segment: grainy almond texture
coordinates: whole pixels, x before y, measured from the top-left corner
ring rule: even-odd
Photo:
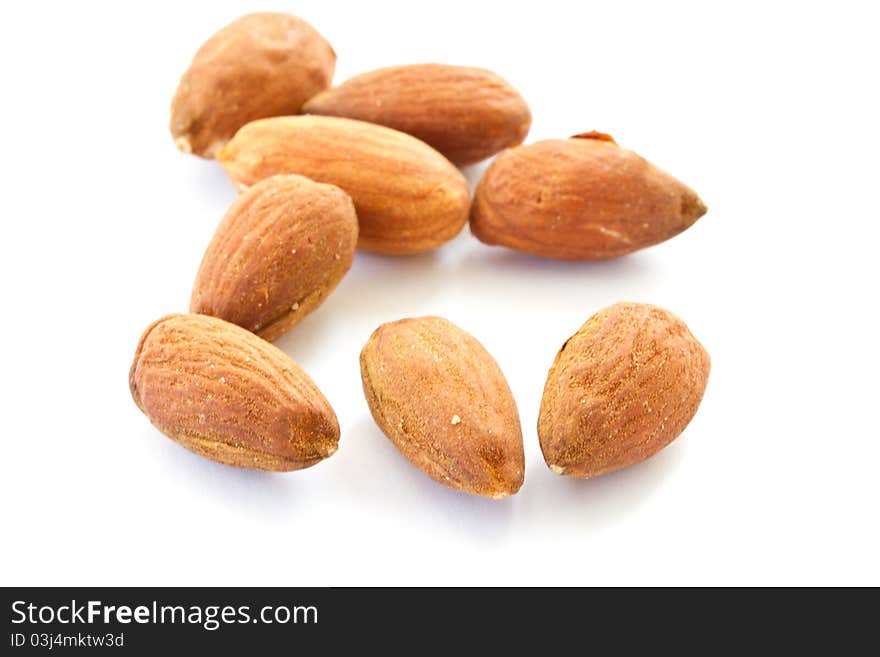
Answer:
[[[412,463],[436,481],[450,488],[476,495],[500,498],[516,493],[524,481],[524,459],[522,434],[516,405],[508,385],[497,363],[477,340],[447,320],[436,317],[421,317],[384,324],[375,331],[362,350],[360,359],[363,387],[370,410],[379,427]]]
[[[267,118],[244,126],[220,152],[218,158],[232,181],[240,190],[274,174],[300,174],[317,181],[338,185],[353,198],[359,221],[359,246],[367,250],[390,254],[408,254],[432,250],[455,236],[467,221],[470,199],[467,183],[461,173],[443,156],[420,140],[396,130],[356,120],[318,116]]]
[[[357,219],[351,198],[338,187],[314,182],[301,176],[283,175],[266,179],[247,190],[232,204],[218,228],[204,255],[193,289],[190,312],[215,316],[237,324],[270,341],[279,337],[316,308],[335,288],[351,266],[357,241]]]
[[[224,464],[245,468],[286,471],[312,466],[336,452],[339,438],[339,428],[335,414],[325,398],[307,375],[279,349],[242,328],[219,319],[201,315],[171,315],[154,322],[141,337],[130,372],[129,382],[133,400],[159,430],[193,452]]]
[[[477,187],[470,218],[472,233],[483,242],[550,258],[581,260],[605,259],[623,255],[664,241],[684,231],[706,212],[706,207],[693,190],[633,152],[620,147],[608,136],[594,131],[565,140],[548,140],[508,150],[500,155],[487,170]]]
[[[189,68],[182,77],[172,103],[170,129],[180,150],[211,158],[235,133],[242,125],[259,118],[298,113],[303,103],[331,83],[337,57],[328,42],[306,22],[292,15],[281,13],[255,13],[240,17],[213,35],[197,52]]]
[[[384,125],[410,134],[429,144],[459,166],[484,160],[505,148],[521,144],[528,132],[531,122],[530,110],[524,99],[509,83],[493,72],[478,68],[437,64],[417,64],[384,68],[359,75],[335,87],[319,93],[304,105],[302,112],[347,117]]]
[[[595,477],[639,462],[651,456],[674,440],[685,428],[696,412],[704,393],[710,369],[709,355],[680,319],[664,309],[645,304],[619,303],[596,313],[564,344],[551,368],[544,390],[538,425],[540,444],[547,465],[557,473],[577,477]]]

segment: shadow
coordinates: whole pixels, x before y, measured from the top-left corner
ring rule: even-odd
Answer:
[[[584,261],[555,260],[515,251],[505,248],[476,243],[462,257],[458,266],[462,273],[502,273],[506,276],[515,275],[531,278],[567,277],[580,282],[588,278],[596,278],[600,279],[630,277],[648,278],[655,268],[651,257],[644,253],[638,252],[606,260]]]
[[[200,258],[219,222],[237,196],[236,192],[218,162],[180,153],[169,153],[167,161],[167,171],[164,177],[163,194],[165,198],[176,199],[172,214],[175,221],[185,218],[186,224],[178,238],[197,241],[193,254]]]
[[[306,362],[309,355],[332,345],[348,345],[356,335],[357,354],[370,335],[380,324],[406,317],[424,314],[424,303],[438,292],[437,280],[444,278],[438,274],[439,254],[434,252],[409,256],[386,256],[358,251],[355,256],[353,266],[337,287],[319,307],[290,331],[276,341],[276,345],[296,360]]]
[[[357,335],[358,350],[380,324],[407,317],[438,313],[456,322],[457,312],[465,310],[474,320],[463,324],[464,328],[505,315],[516,317],[524,311],[558,313],[560,309],[573,311],[583,321],[597,309],[619,300],[649,298],[659,276],[654,258],[647,254],[639,253],[604,261],[556,261],[480,244],[466,228],[448,244],[430,253],[407,256],[388,256],[358,251],[351,269],[325,301],[299,324],[276,341],[276,345],[296,360],[306,362],[311,354],[324,350],[327,345],[346,345]],[[478,304],[469,303],[470,298],[480,300]],[[440,292],[443,297],[434,302]]]
[[[619,523],[649,499],[654,491],[662,486],[683,461],[687,443],[677,440],[657,454],[643,462],[593,479],[582,479],[560,476],[549,470],[543,460],[537,460],[528,467],[521,511],[523,523],[531,527],[547,529],[555,535],[591,533]]]
[[[194,190],[193,194],[215,205],[227,208],[237,196],[236,191],[223,169],[217,161],[190,155],[186,157],[181,166],[182,170],[181,174],[188,189]]]
[[[246,511],[250,514],[274,517],[287,515],[299,504],[306,503],[306,496],[299,493],[294,477],[297,473],[273,472],[242,469],[217,463],[188,450],[152,427],[144,430],[152,446],[151,451],[155,456],[156,466],[164,477],[193,491],[193,498],[197,498],[206,491],[211,497],[222,500],[226,506]]]
[[[367,411],[346,432],[345,443],[335,461],[336,477],[340,485],[350,489],[346,496],[365,513],[390,519],[400,526],[425,524],[436,528],[438,523],[451,530],[485,541],[494,542],[503,539],[511,530],[517,496],[502,500],[493,500],[470,495],[449,489],[435,482],[411,464],[377,426]]]
[[[476,186],[490,164],[494,160],[491,158],[475,164],[459,167],[467,182],[472,197],[473,196]]]
[[[358,251],[351,270],[341,283],[334,296],[343,310],[361,315],[368,314],[394,314],[405,313],[407,308],[417,306],[427,298],[434,296],[438,290],[438,270],[443,252],[436,250],[428,253],[404,256],[388,256]]]
[[[486,246],[472,239],[459,257],[454,275],[449,275],[450,285],[461,298],[475,297],[483,299],[500,313],[518,314],[539,312],[558,313],[572,309],[583,314],[582,322],[599,308],[617,301],[650,298],[662,275],[658,272],[657,261],[649,254],[639,253],[603,261],[558,261],[516,252],[505,248]]]

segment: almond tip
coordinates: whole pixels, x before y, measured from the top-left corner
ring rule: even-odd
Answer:
[[[613,137],[609,134],[596,131],[587,131],[589,132],[580,133],[572,136],[571,139],[590,139],[600,141],[605,141],[616,145],[617,143]]]
[[[184,135],[175,138],[174,141],[176,148],[182,152],[188,154],[192,154],[192,146],[190,141],[188,137]]]

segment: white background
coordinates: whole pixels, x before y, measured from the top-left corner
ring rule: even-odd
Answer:
[[[337,2],[304,0],[286,3],[3,3],[0,10],[2,221],[2,452],[0,578],[6,585],[719,584],[880,584],[877,259],[880,186],[877,22],[868,3],[629,3]],[[358,254],[352,271],[322,307],[277,343],[313,376],[333,405],[343,428],[339,453],[314,468],[286,475],[240,471],[201,459],[156,432],[131,401],[126,378],[138,337],[151,320],[186,309],[198,261],[234,192],[216,163],[177,153],[167,130],[169,100],[194,51],[212,32],[241,13],[269,7],[291,10],[316,25],[339,53],[336,81],[382,65],[434,61],[490,67],[512,82],[530,103],[535,118],[529,141],[598,129],[692,185],[709,205],[709,213],[685,234],[652,249],[602,264],[544,261],[481,245],[467,231],[433,254],[402,259]],[[713,367],[704,401],[694,421],[672,446],[645,464],[589,482],[559,478],[542,463],[535,428],[541,389],[557,349],[593,312],[617,300],[650,301],[679,313],[712,355]],[[357,356],[369,333],[381,322],[428,313],[444,315],[481,339],[505,371],[519,405],[525,436],[526,483],[518,495],[500,503],[447,491],[413,468],[374,426],[361,392]],[[473,183],[486,165],[467,171]]]

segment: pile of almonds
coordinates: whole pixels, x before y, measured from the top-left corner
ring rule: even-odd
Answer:
[[[190,314],[169,315],[152,324],[141,337],[130,372],[130,387],[135,403],[158,429],[191,451],[232,466],[286,472],[311,466],[335,453],[340,429],[333,409],[306,373],[272,343],[323,302],[351,267],[356,247],[392,256],[434,250],[457,235],[467,222],[478,240],[547,258],[585,260],[617,257],[667,240],[692,225],[707,209],[693,190],[603,133],[591,132],[522,146],[532,119],[524,98],[498,75],[482,69],[436,64],[398,66],[365,73],[329,89],[337,57],[328,42],[304,20],[282,13],[255,13],[235,20],[204,43],[182,78],[172,104],[171,131],[180,150],[217,159],[241,193],[221,221],[205,253],[193,287]],[[697,412],[711,368],[708,354],[680,319],[663,308],[620,302],[593,315],[558,351],[544,387],[537,432],[546,463],[557,474],[593,478],[644,460],[675,440]],[[524,479],[523,437],[516,403],[499,365],[478,340],[443,318],[425,317],[388,322],[375,330],[359,355],[364,394],[377,425],[412,463],[440,484],[472,494],[500,498],[517,493]],[[459,166],[499,154],[478,183],[473,202]]]

